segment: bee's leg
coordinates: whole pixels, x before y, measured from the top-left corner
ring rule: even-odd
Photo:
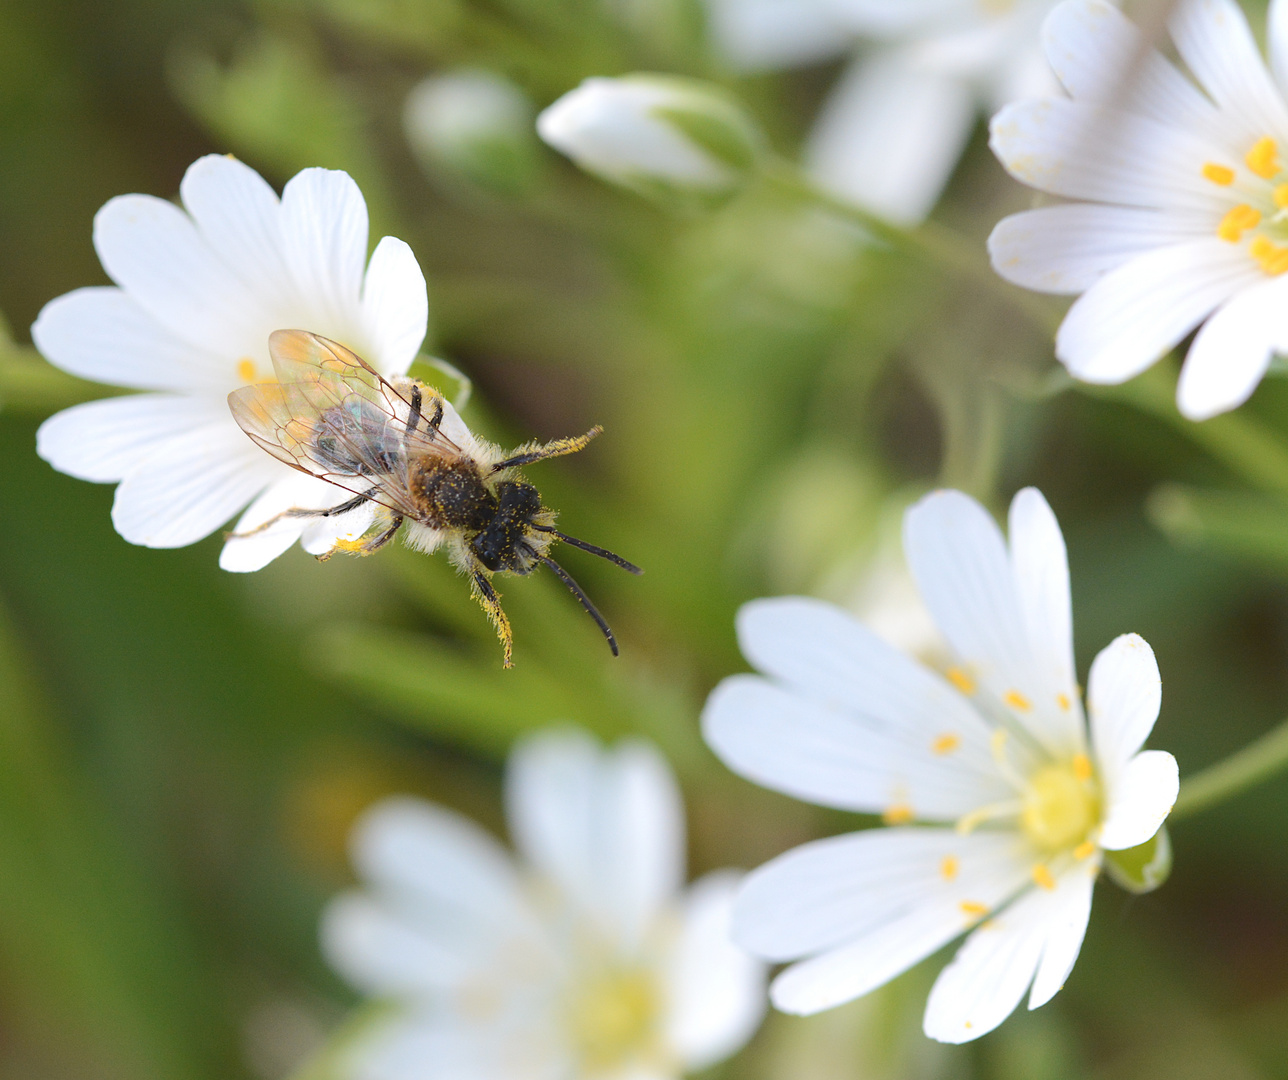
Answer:
[[[406,428],[407,435],[413,435],[422,418],[423,395],[419,386],[413,386],[412,391],[409,416]],[[431,418],[427,421],[426,428],[428,437],[432,440],[436,433],[443,416],[443,400],[439,395],[435,400],[435,410]],[[404,438],[404,453],[408,449]]]
[[[512,668],[512,633],[509,621],[501,606],[499,597],[487,576],[479,568],[472,572],[473,596],[480,604],[496,629],[503,648],[503,668]]]
[[[396,514],[387,528],[370,541],[362,546],[361,553],[365,555],[373,552],[384,546],[392,539],[404,522],[404,515]]]
[[[322,510],[299,508],[292,508],[279,513],[252,529],[242,532],[231,532],[223,534],[225,539],[244,538],[253,536],[268,529],[283,519],[298,518],[325,518],[339,515],[352,511],[364,503],[375,490],[355,497],[329,509]]]
[[[518,467],[549,458],[575,453],[585,448],[588,443],[602,432],[602,427],[597,425],[582,436],[564,438],[540,445],[530,445],[526,448],[522,448],[512,456],[491,466],[491,472],[495,473],[509,468]]]

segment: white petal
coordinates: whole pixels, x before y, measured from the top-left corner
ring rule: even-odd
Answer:
[[[1285,314],[1288,297],[1288,280],[1272,278],[1253,285],[1237,295],[1211,317],[1198,333],[1188,353],[1177,389],[1178,409],[1190,420],[1204,420],[1242,404],[1257,387],[1270,364],[1276,342],[1288,336],[1288,319]]]
[[[1059,99],[1017,102],[1001,109],[990,123],[990,146],[1005,168],[1021,182],[1044,191],[1072,198],[1143,207],[1188,209],[1211,213],[1213,230],[1227,206],[1226,193],[1201,175],[1205,162],[1237,164],[1222,147],[1196,133],[1112,108]]]
[[[735,902],[735,939],[770,958],[785,958],[803,951],[826,950],[785,970],[771,985],[771,1000],[782,1011],[809,1014],[869,992],[926,957],[966,930],[984,910],[996,909],[1024,886],[1030,873],[1024,845],[1014,834],[980,832],[963,837],[951,830],[883,829],[812,843],[779,857],[751,874]]]
[[[1138,28],[1113,5],[1102,0],[1076,0],[1056,5],[1044,24],[1042,34],[1047,57],[1064,87],[1075,100],[1109,104],[1188,131],[1198,131],[1221,142],[1229,139],[1229,122],[1195,86],[1152,47]]]
[[[1102,772],[1110,785],[1145,742],[1155,723],[1161,706],[1161,679],[1154,654],[1149,644],[1136,634],[1126,634],[1117,638],[1097,655],[1089,672],[1088,696],[1092,741]]]
[[[377,995],[420,993],[430,990],[451,988],[464,980],[485,961],[487,954],[478,940],[462,935],[456,927],[438,929],[424,920],[395,910],[355,891],[336,898],[325,909],[320,928],[323,952],[329,963],[360,990]]]
[[[311,305],[333,313],[349,313],[356,322],[367,254],[368,230],[367,209],[359,188],[347,173],[311,167],[300,172],[285,185],[281,203],[281,223],[285,253],[300,295]],[[355,325],[345,337],[349,338],[358,329]]]
[[[643,742],[627,742],[604,752],[592,738],[575,729],[536,735],[520,743],[512,752],[506,786],[508,819],[514,842],[532,864],[552,878],[608,932],[619,934],[627,943],[638,939],[663,903],[677,891],[683,879],[685,858],[682,802],[672,774],[657,752]]]
[[[90,287],[72,291],[46,304],[32,327],[32,339],[44,356],[57,366],[73,374],[106,384],[149,390],[201,391],[225,389],[232,367],[207,350],[178,337],[166,330],[121,289],[113,287]]]
[[[306,523],[301,538],[301,545],[306,552],[315,555],[323,555],[333,550],[338,541],[355,541],[370,530],[376,515],[376,504],[366,500],[350,512],[334,516],[313,518]],[[349,497],[342,492],[340,502],[348,501]],[[331,495],[327,500],[336,505],[335,496]]]
[[[960,0],[833,0],[833,7],[851,29],[866,36],[878,38],[896,38],[932,35],[954,27],[972,14]]]
[[[171,439],[200,426],[223,423],[223,419],[207,400],[168,394],[141,394],[91,401],[61,411],[44,422],[37,432],[37,454],[60,471],[79,478],[96,482],[118,482]]]
[[[213,154],[198,159],[187,170],[180,187],[181,199],[208,245],[221,261],[259,297],[266,308],[288,308],[299,304],[283,249],[279,199],[270,185],[252,168],[229,156]]]
[[[907,512],[904,523],[904,548],[911,571],[928,609],[960,660],[966,674],[1054,755],[1063,756],[1081,749],[1081,734],[1067,707],[1068,685],[1054,680],[1050,660],[1042,664],[1034,651],[1010,558],[1003,537],[992,517],[974,500],[960,492],[945,490],[924,497]]]
[[[1027,880],[1032,856],[1015,832],[981,830],[965,836],[949,829],[903,827],[874,829],[810,842],[781,855],[748,874],[736,900],[734,912],[734,940],[768,960],[784,960],[842,947],[858,939],[878,936],[886,926],[925,906],[951,914],[948,940],[971,924],[959,905],[964,901],[995,907]]]
[[[156,450],[126,476],[117,489],[112,514],[115,529],[129,542],[156,548],[182,547],[202,539],[224,523],[268,485],[284,475],[284,467],[255,448],[229,419],[189,430],[158,445]]]
[[[1082,934],[1075,932],[1095,867],[1081,862],[1060,877],[1054,890],[1031,888],[1001,914],[990,919],[972,933],[949,966],[939,975],[929,997],[924,1020],[925,1034],[942,1042],[959,1043],[970,1041],[996,1028],[1014,1009],[1029,988],[1049,946],[1052,960],[1040,992],[1046,994],[1055,973],[1076,957]]]
[[[1100,846],[1109,850],[1122,850],[1144,843],[1156,833],[1175,803],[1179,789],[1178,767],[1173,755],[1163,751],[1143,751],[1131,759],[1108,787],[1106,812],[1099,839]]]
[[[833,13],[830,0],[707,0],[709,29],[717,48],[729,62],[744,71],[766,70],[807,64],[845,52],[851,42]]]
[[[680,938],[669,974],[670,992],[665,1023],[667,1045],[680,1057],[686,1072],[701,1070],[733,1054],[749,1039],[760,1023],[766,1006],[764,965],[733,944],[730,938],[730,921],[734,892],[742,875],[731,871],[716,871],[695,882],[685,899]]]
[[[315,493],[313,485],[323,485],[324,481],[293,474],[274,483],[255,499],[238,520],[221,551],[219,564],[222,569],[232,572],[255,572],[271,562],[299,539],[308,522],[300,518],[281,518],[254,535],[238,536],[234,534],[252,532],[287,510],[309,506],[308,498]],[[334,492],[339,493],[332,485],[324,485]]]
[[[1214,237],[1161,248],[1135,258],[1100,279],[1072,306],[1057,334],[1056,354],[1075,377],[1092,383],[1118,384],[1142,372],[1181,340],[1220,305],[1242,289],[1263,279],[1260,270],[1244,250]]]
[[[969,137],[976,111],[972,88],[959,78],[916,66],[903,51],[889,50],[852,64],[829,96],[815,124],[805,150],[805,165],[824,188],[898,223],[911,224],[922,221],[936,203]]]
[[[1083,744],[1084,722],[1080,705],[1074,661],[1072,614],[1067,553],[1060,527],[1048,503],[1036,488],[1025,488],[1013,498],[1009,516],[1009,539],[1012,565],[1021,610],[1035,663],[1042,669],[1044,686],[1056,687],[1063,696],[1055,716],[1063,718],[1065,727],[1060,737],[1065,746],[1079,746]]]
[[[144,195],[124,195],[111,199],[94,217],[94,244],[105,270],[142,310],[180,339],[219,356],[237,358],[258,348],[259,328],[268,316],[259,296],[218,257],[184,211],[164,200]],[[229,365],[229,376],[237,362],[234,358]]]
[[[1085,291],[1106,274],[1136,256],[1157,248],[1212,235],[1211,221],[1208,216],[1125,207],[1077,203],[1045,207],[1012,215],[999,222],[987,240],[993,268],[1007,280],[1032,290],[1060,294],[1076,294]]]
[[[504,925],[522,905],[519,880],[508,854],[496,839],[471,820],[452,811],[408,796],[386,799],[364,813],[354,828],[350,845],[354,864],[362,878],[384,896],[403,897],[410,906],[428,911],[451,908],[473,919]]]
[[[367,269],[362,291],[362,309],[373,351],[370,361],[386,376],[406,373],[424,340],[428,325],[428,300],[425,280],[414,254],[406,242],[386,236],[377,245]]]
[[[1266,31],[1268,40],[1271,69],[1281,91],[1288,87],[1288,4],[1283,0],[1271,0],[1268,10]]]
[[[1281,133],[1288,130],[1288,108],[1269,75],[1242,11],[1233,0],[1182,0],[1174,8],[1169,23],[1171,35],[1181,57],[1216,104],[1230,117],[1236,117],[1249,125],[1249,133]]]
[[[1048,1002],[1063,986],[1073,968],[1082,945],[1089,919],[1099,857],[1096,861],[1080,864],[1065,873],[1059,881],[1057,894],[1052,900],[1046,943],[1029,998],[1028,1009],[1035,1009]]]
[[[1006,798],[1013,792],[996,771],[981,721],[958,697],[947,714],[935,712],[934,702],[953,699],[955,693],[941,686],[931,695],[917,695],[915,686],[901,689],[908,702],[907,727],[873,718],[872,713],[826,705],[760,678],[743,675],[725,679],[710,696],[702,717],[705,740],[730,769],[760,785],[818,804],[867,813],[894,811],[926,821],[952,821],[980,806]],[[854,690],[882,690],[859,682]]]

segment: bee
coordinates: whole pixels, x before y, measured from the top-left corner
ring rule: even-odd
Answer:
[[[319,335],[301,330],[277,330],[268,340],[277,381],[244,386],[228,395],[232,416],[250,439],[282,463],[344,489],[353,497],[327,510],[289,509],[239,537],[261,532],[283,518],[340,516],[370,502],[376,508],[372,525],[357,540],[338,540],[323,560],[340,550],[366,556],[384,546],[404,527],[406,543],[427,553],[446,544],[453,564],[470,578],[472,594],[496,629],[504,650],[504,667],[512,667],[512,631],[491,578],[498,572],[525,576],[544,564],[558,577],[597,624],[615,657],[619,647],[608,624],[575,580],[547,552],[557,540],[610,561],[635,575],[642,571],[616,554],[558,531],[555,514],[517,470],[536,462],[581,451],[602,429],[597,426],[581,436],[524,445],[509,453],[474,436],[436,389],[411,377],[384,378],[350,349]]]

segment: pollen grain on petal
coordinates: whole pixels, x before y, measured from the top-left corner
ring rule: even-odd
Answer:
[[[976,683],[962,667],[950,667],[946,673],[947,677],[959,691],[967,695],[973,695],[976,689]]]
[[[1003,700],[1009,706],[1019,711],[1026,712],[1031,711],[1033,707],[1031,701],[1016,689],[1007,690]]]
[[[955,879],[959,873],[960,865],[959,859],[955,856],[951,855],[945,855],[941,861],[940,866],[940,873],[942,878],[946,881],[951,881]]]
[[[882,822],[887,825],[897,825],[906,824],[914,819],[914,813],[911,805],[905,802],[901,802],[890,805],[882,814]]]
[[[1233,184],[1236,176],[1234,170],[1226,166],[1213,162],[1204,163],[1202,170],[1204,178],[1220,186],[1229,186]]]
[[[980,919],[986,916],[990,910],[989,906],[981,902],[970,900],[961,900],[958,905],[962,913],[973,920]]]
[[[252,384],[257,381],[258,369],[256,363],[252,358],[244,356],[238,362],[236,368],[236,372],[239,379],[246,384]]]
[[[1054,891],[1056,887],[1056,881],[1049,868],[1043,863],[1037,863],[1032,867],[1031,875],[1034,882],[1040,887],[1048,891]]]
[[[962,740],[958,734],[949,732],[937,736],[932,743],[931,748],[935,755],[942,756],[951,753],[960,747]]]
[[[1073,705],[1069,696],[1063,693],[1059,693],[1056,697],[1057,704],[1061,710],[1066,711],[1070,710]]]

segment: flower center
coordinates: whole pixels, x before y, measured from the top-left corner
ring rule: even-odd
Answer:
[[[1246,244],[1250,255],[1266,274],[1275,277],[1288,271],[1288,172],[1281,163],[1276,139],[1266,136],[1256,141],[1245,156],[1241,167],[1219,162],[1206,162],[1201,170],[1204,178],[1216,186],[1229,189],[1232,195],[1244,196],[1244,200],[1232,206],[1217,225],[1216,236],[1232,244]]]
[[[1046,765],[1030,776],[1022,798],[1020,824],[1023,831],[1036,847],[1051,854],[1077,845],[1084,841],[1099,819],[1100,803],[1092,767],[1085,755],[1077,755],[1069,762]]]
[[[632,1060],[649,1054],[655,1049],[661,1006],[659,989],[652,973],[638,968],[610,968],[580,982],[571,1000],[568,1015],[570,1034],[585,1072],[592,1073],[615,1071]]]

